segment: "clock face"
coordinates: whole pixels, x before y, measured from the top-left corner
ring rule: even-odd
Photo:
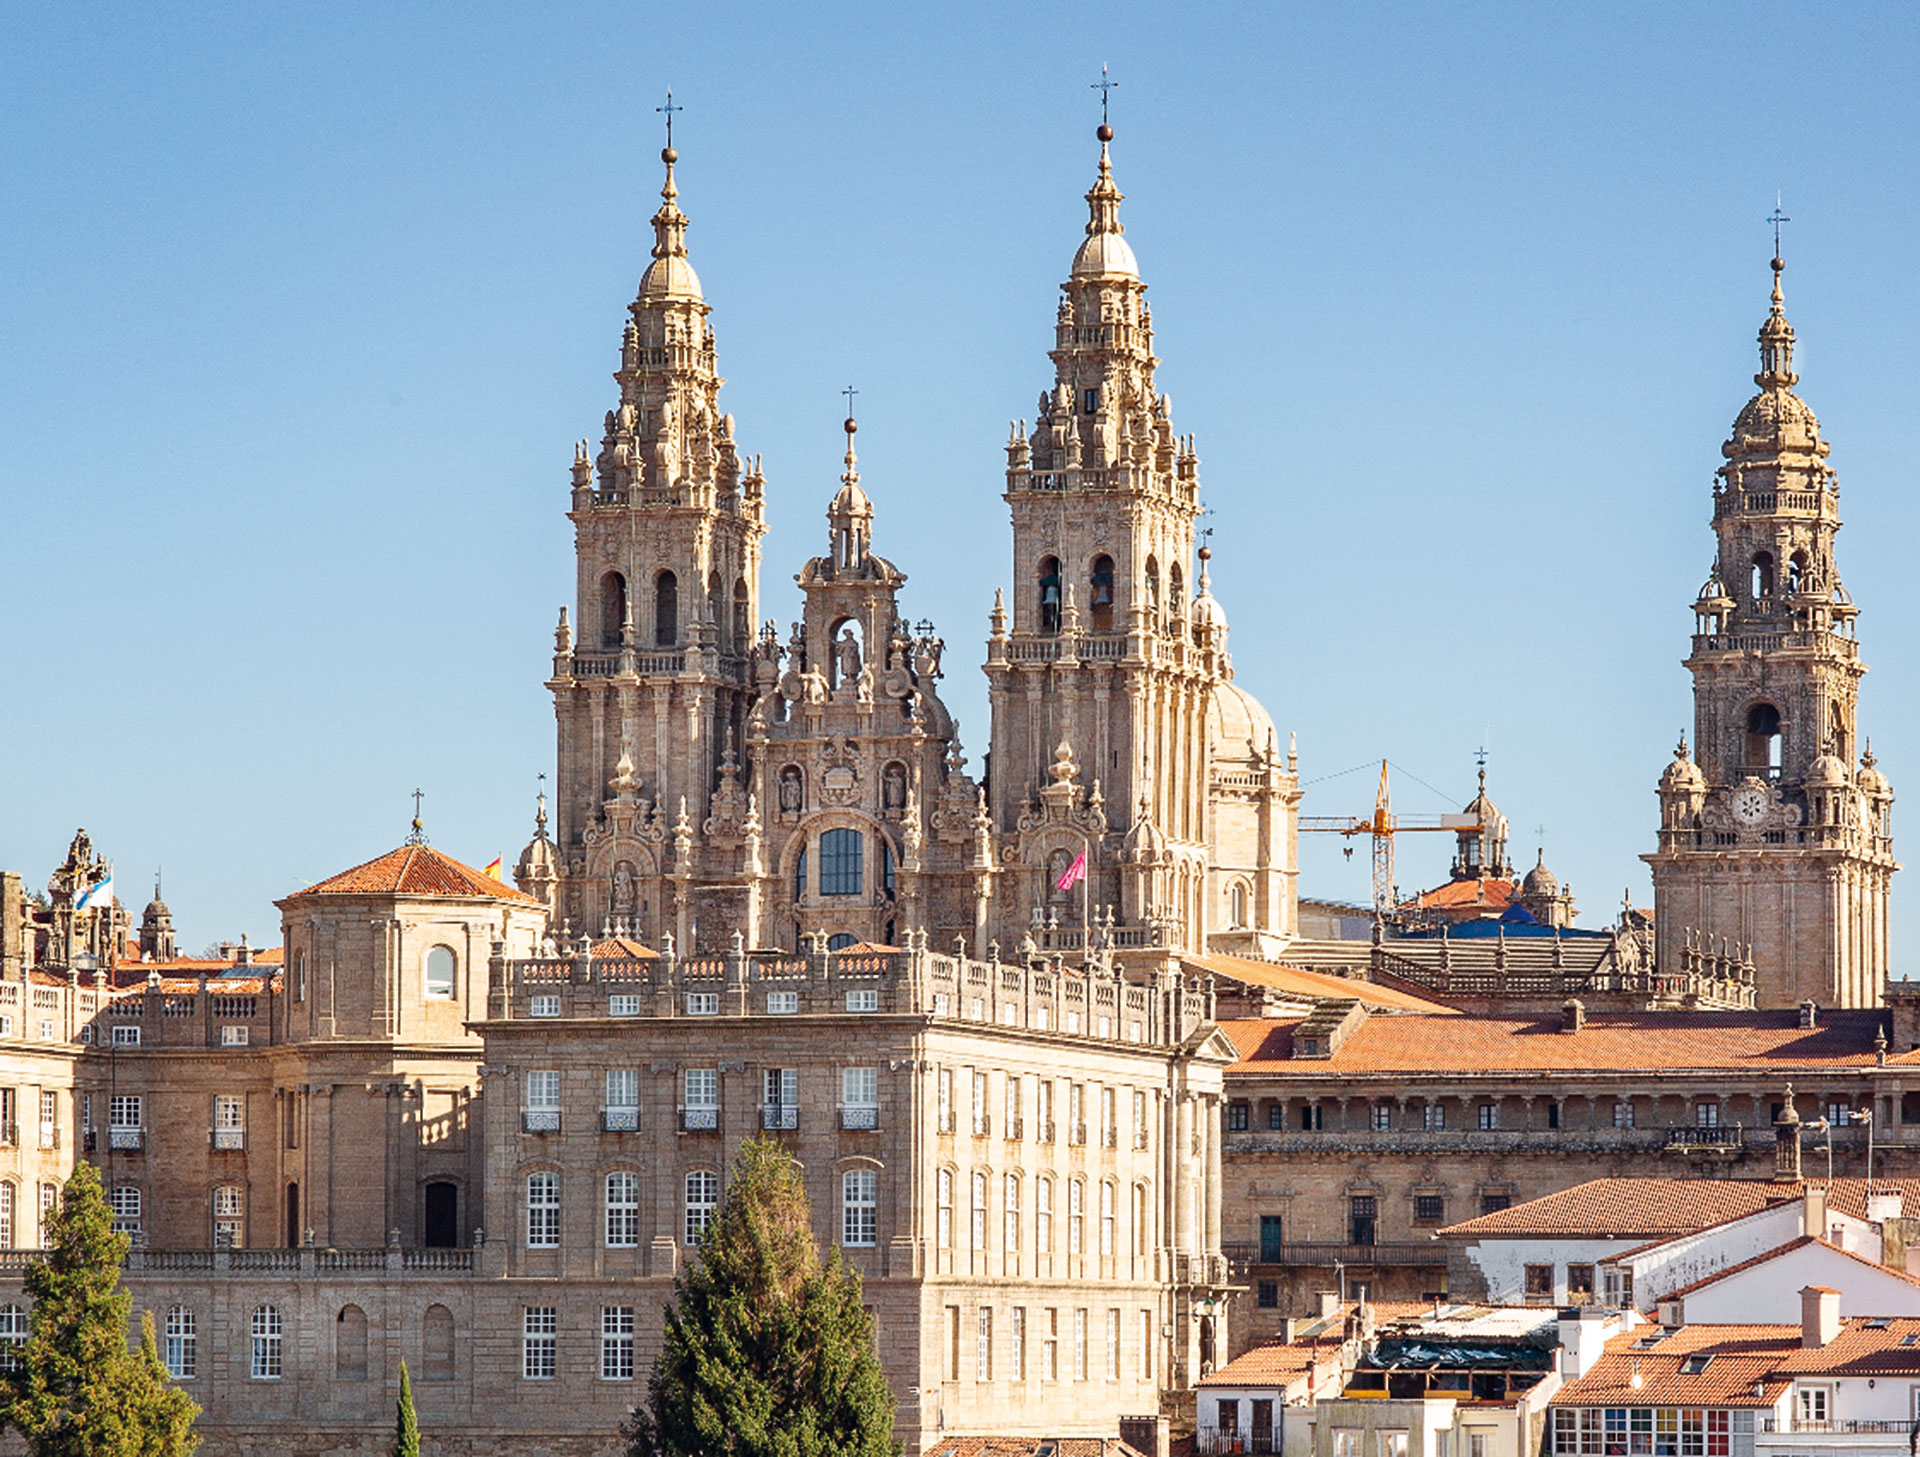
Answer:
[[[1764,790],[1756,786],[1748,786],[1740,789],[1734,794],[1731,805],[1733,817],[1741,824],[1750,827],[1756,825],[1766,817],[1768,806],[1768,796]]]

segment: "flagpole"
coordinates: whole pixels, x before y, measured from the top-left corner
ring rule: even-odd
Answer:
[[[1083,832],[1083,872],[1081,880],[1082,922],[1082,950],[1083,962],[1088,961],[1090,954],[1089,917],[1089,906],[1091,887],[1091,849],[1090,840]]]

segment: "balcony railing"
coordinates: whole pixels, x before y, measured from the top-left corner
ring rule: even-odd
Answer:
[[[547,1133],[561,1131],[561,1111],[557,1109],[523,1109],[523,1130],[527,1132]]]
[[[991,1119],[988,1113],[977,1113],[973,1116],[972,1125],[972,1132],[974,1137],[986,1137],[991,1135]]]
[[[713,1106],[695,1106],[681,1108],[681,1128],[688,1132],[717,1130],[718,1124],[718,1108]]]
[[[789,1131],[797,1128],[797,1104],[768,1104],[761,1107],[762,1128],[766,1130]]]
[[[1004,1135],[1007,1141],[1019,1141],[1023,1139],[1024,1133],[1024,1122],[1022,1118],[1017,1117],[1006,1120]]]
[[[1223,1243],[1222,1250],[1237,1272],[1256,1265],[1330,1267],[1336,1264],[1347,1266],[1444,1266],[1447,1262],[1447,1246],[1437,1241],[1354,1243],[1289,1241],[1276,1246],[1253,1243]]]
[[[1215,1457],[1219,1454],[1270,1454],[1281,1451],[1277,1434],[1270,1432],[1241,1433],[1224,1431],[1216,1427],[1201,1427],[1196,1430],[1194,1451],[1202,1457]]]
[[[601,1115],[603,1132],[630,1132],[637,1131],[639,1127],[639,1108],[635,1106],[604,1107]]]
[[[217,1128],[210,1131],[211,1143],[212,1148],[217,1151],[242,1151],[245,1146],[245,1130],[238,1128]]]
[[[1740,1125],[1726,1126],[1701,1126],[1673,1128],[1666,1130],[1664,1147],[1669,1150],[1703,1149],[1736,1151],[1744,1146],[1744,1129]]]
[[[953,1135],[956,1130],[956,1121],[953,1109],[941,1110],[937,1117],[937,1133],[944,1135]]]
[[[1761,1431],[1765,1433],[1898,1434],[1905,1436],[1913,1432],[1916,1425],[1915,1421],[1886,1419],[1837,1419],[1819,1420],[1794,1417],[1782,1418],[1766,1417],[1761,1420]]]
[[[110,1150],[121,1151],[141,1151],[143,1147],[143,1128],[110,1128],[108,1132],[108,1145]]]
[[[878,1123],[877,1116],[878,1110],[876,1105],[850,1105],[840,1108],[840,1125],[843,1130],[870,1130],[877,1129]]]

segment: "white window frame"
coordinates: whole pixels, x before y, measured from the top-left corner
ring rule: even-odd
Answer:
[[[772,991],[767,994],[766,1008],[768,1015],[796,1015],[799,1009],[798,1004],[799,999],[797,991]]]
[[[640,1179],[638,1174],[624,1170],[616,1170],[606,1174],[603,1185],[605,1211],[604,1224],[605,1247],[612,1249],[637,1248],[639,1244],[640,1222]]]
[[[561,1014],[561,998],[556,994],[540,994],[529,997],[529,1015],[533,1018],[559,1018]]]
[[[193,1380],[197,1374],[197,1323],[193,1310],[185,1305],[173,1305],[167,1311],[164,1322],[164,1350],[163,1361],[170,1378],[176,1381]]]
[[[534,1171],[525,1177],[526,1248],[531,1249],[557,1249],[561,1244],[560,1174],[550,1171]]]
[[[868,1167],[845,1170],[842,1176],[842,1246],[852,1248],[873,1248],[877,1241],[878,1174]]]
[[[697,1246],[701,1237],[710,1226],[718,1206],[720,1190],[718,1174],[711,1170],[694,1170],[687,1174],[684,1182],[685,1202],[684,1234],[686,1246],[691,1249]]]
[[[600,1379],[608,1381],[632,1381],[635,1374],[635,1309],[631,1306],[601,1307],[601,1350]]]
[[[250,1380],[280,1380],[284,1374],[283,1353],[284,1323],[277,1307],[269,1304],[263,1304],[254,1308],[250,1322],[251,1342]]]
[[[631,993],[610,994],[608,1001],[608,1016],[615,1018],[625,1018],[640,1017],[642,1010],[640,995]]]
[[[554,1380],[557,1374],[557,1308],[551,1306],[523,1307],[522,1363],[522,1380]]]

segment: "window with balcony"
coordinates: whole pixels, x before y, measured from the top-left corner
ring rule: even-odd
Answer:
[[[797,1128],[797,1068],[768,1068],[763,1070],[762,1128],[770,1130],[791,1130]]]
[[[556,1132],[561,1130],[561,1092],[560,1073],[556,1070],[536,1070],[527,1073],[525,1079],[525,1102],[523,1112],[523,1127],[526,1132]]]
[[[718,1072],[715,1068],[687,1069],[683,1076],[684,1097],[682,1115],[682,1127],[688,1131],[712,1131],[718,1128],[719,1101]]]
[[[1377,1201],[1374,1195],[1354,1195],[1349,1198],[1349,1243],[1356,1245],[1371,1245],[1375,1243],[1377,1227]]]
[[[1631,1103],[1623,1100],[1614,1102],[1612,1113],[1612,1125],[1618,1129],[1631,1129],[1635,1127],[1635,1110]]]
[[[985,1072],[976,1070],[971,1075],[971,1131],[976,1138],[986,1136],[990,1131],[990,1122],[988,1112],[988,1077]]]
[[[58,1094],[53,1091],[43,1091],[39,1096],[39,1144],[42,1149],[52,1149],[58,1146]]]
[[[877,1086],[877,1067],[854,1067],[842,1069],[841,1125],[843,1129],[864,1130],[878,1128]]]
[[[603,1117],[603,1128],[611,1133],[637,1131],[639,1123],[639,1070],[635,1068],[608,1069],[605,1078]]]
[[[236,1151],[245,1147],[245,1105],[243,1095],[219,1094],[214,1099],[213,1147],[219,1151]]]
[[[1022,1098],[1022,1080],[1017,1075],[1007,1075],[1004,1081],[1003,1137],[1011,1141],[1021,1139],[1023,1135]]]
[[[1261,1262],[1267,1264],[1280,1263],[1283,1257],[1283,1215],[1261,1215],[1259,1221],[1259,1257]]]
[[[952,1134],[955,1130],[953,1099],[953,1069],[942,1067],[936,1073],[936,1094],[937,1132],[941,1134]]]

